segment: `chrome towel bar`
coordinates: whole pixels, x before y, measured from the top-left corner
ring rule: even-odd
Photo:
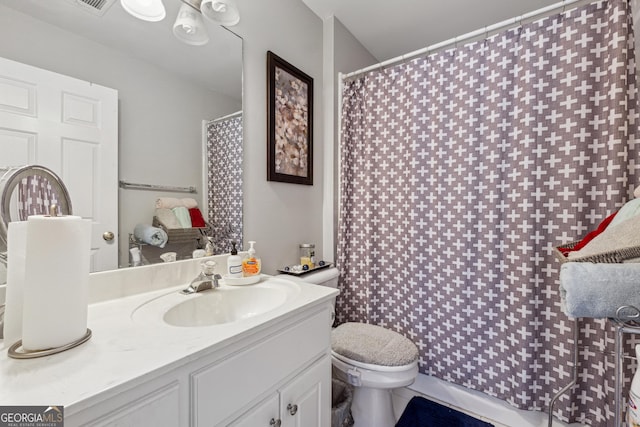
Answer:
[[[171,186],[155,185],[147,184],[131,183],[121,180],[120,179],[119,184],[120,188],[127,189],[145,190],[152,191],[176,192],[189,193],[197,193],[197,189],[193,186],[187,187],[179,187]]]

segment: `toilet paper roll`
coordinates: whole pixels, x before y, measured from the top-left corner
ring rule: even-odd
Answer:
[[[7,271],[6,301],[3,333],[5,346],[8,348],[22,338],[23,298],[25,271],[26,241],[27,229],[27,222],[10,222],[8,227],[7,240],[7,254],[8,258]]]
[[[27,222],[26,257],[23,302],[23,315],[22,348],[28,351],[41,350],[63,346],[80,338],[86,333],[88,304],[88,283],[90,264],[91,232],[91,222],[76,216],[51,217],[47,216],[30,216]]]

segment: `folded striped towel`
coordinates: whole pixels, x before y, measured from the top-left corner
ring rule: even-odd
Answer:
[[[590,256],[613,251],[640,246],[640,233],[636,232],[640,229],[640,216],[633,216],[614,225],[613,222],[603,232],[599,234],[590,241],[581,249],[567,254],[570,260],[576,258]]]

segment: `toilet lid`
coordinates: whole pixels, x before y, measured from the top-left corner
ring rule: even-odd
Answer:
[[[381,366],[402,366],[411,364],[418,359],[418,349],[411,340],[395,332],[376,325],[348,322],[336,327],[332,332],[332,351],[354,361]]]
[[[345,356],[338,354],[332,350],[331,353],[333,360],[338,360],[343,362],[351,367],[356,367],[372,371],[390,373],[400,372],[409,370],[413,369],[417,366],[418,362],[417,360],[407,365],[395,366],[385,366],[377,364],[373,364],[360,362],[350,359]]]

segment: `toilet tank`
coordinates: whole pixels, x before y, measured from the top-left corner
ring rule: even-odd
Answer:
[[[338,288],[339,270],[334,267],[327,267],[323,269],[315,272],[306,273],[299,277],[302,281],[313,284],[318,285],[334,288]],[[335,297],[332,303],[330,325],[334,325],[335,315]]]
[[[300,279],[306,282],[318,285],[325,286],[333,288],[337,288],[338,285],[339,271],[336,267],[329,267],[318,271],[305,274],[299,277]]]

